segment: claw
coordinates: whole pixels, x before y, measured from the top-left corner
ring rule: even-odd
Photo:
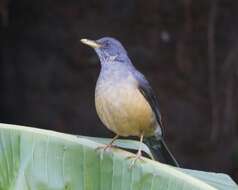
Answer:
[[[127,159],[132,159],[130,165],[129,164],[129,169],[132,169],[135,165],[137,161],[143,161],[141,151],[137,151],[139,152],[135,155],[127,157]]]
[[[129,169],[132,169],[132,166],[133,168],[138,160],[140,161],[144,160],[142,159],[141,146],[141,145],[143,141],[143,132],[140,136],[140,144],[137,154],[132,156],[128,157],[128,159],[132,159],[132,160],[129,166]]]
[[[120,135],[116,135],[109,144],[102,146],[97,147],[96,150],[97,151],[102,149],[103,150],[99,152],[101,152],[100,157],[100,159],[103,159],[103,153],[109,149],[113,147],[113,143],[119,136]]]
[[[113,145],[112,144],[108,144],[106,145],[97,147],[96,150],[101,150],[102,148],[103,151],[107,151],[109,149],[113,147]]]
[[[100,151],[100,158],[102,161],[104,152],[113,147],[113,145],[111,144],[107,144],[109,145],[101,146],[97,147],[96,150],[96,151]]]

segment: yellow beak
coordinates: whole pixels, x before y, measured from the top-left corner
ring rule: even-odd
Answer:
[[[95,41],[87,39],[81,39],[80,41],[84,44],[85,44],[93,48],[99,48],[102,46],[100,44]]]

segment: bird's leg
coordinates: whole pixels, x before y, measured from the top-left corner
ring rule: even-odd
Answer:
[[[103,149],[105,152],[109,147],[110,149],[113,145],[113,144],[115,141],[119,136],[120,135],[116,135],[109,144],[107,144]]]
[[[118,135],[116,135],[109,144],[108,144],[104,146],[100,146],[95,149],[98,150],[102,149],[101,153],[100,154],[100,159],[103,159],[103,155],[104,151],[105,151],[113,146],[114,141],[120,136]]]
[[[133,159],[132,160],[129,166],[130,169],[134,166],[137,160],[141,160],[142,153],[141,152],[143,140],[143,135],[144,137],[143,132],[140,137],[140,142],[138,151],[136,155],[135,156],[127,157],[129,158]]]
[[[103,149],[103,152],[112,147],[114,142],[115,142],[115,141],[119,136],[120,135],[116,135],[109,144],[97,147],[97,150],[102,149]]]

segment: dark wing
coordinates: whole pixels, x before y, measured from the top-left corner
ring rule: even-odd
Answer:
[[[162,124],[161,115],[159,109],[159,104],[158,99],[154,92],[149,83],[144,76],[144,75],[137,71],[136,72],[135,70],[134,75],[138,83],[138,87],[143,96],[144,96],[150,105],[155,114],[157,121],[160,126],[162,131],[162,136],[164,133],[164,128]]]

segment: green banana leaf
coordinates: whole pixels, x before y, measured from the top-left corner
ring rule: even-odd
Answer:
[[[137,151],[140,145],[140,142],[135,140],[119,139],[118,139],[112,144],[118,147],[124,148],[127,149],[135,150]],[[79,136],[77,137],[86,138],[90,140],[94,141],[98,143],[104,144],[108,144],[110,143],[112,139],[110,138],[103,138],[93,137],[83,136]],[[148,146],[143,143],[142,142],[141,150],[146,153],[150,158],[154,160],[154,157],[152,153],[148,147]]]
[[[92,138],[78,137],[51,131],[32,128],[13,125],[0,124],[0,190],[109,190],[144,190],[171,190],[175,189],[190,190],[192,189],[209,190],[221,189],[228,190],[238,189],[237,185],[226,174],[217,174],[177,168],[170,166],[145,158],[136,164],[133,168],[129,169],[131,160],[127,159],[132,153],[117,148],[113,148],[103,154],[101,159],[100,152],[95,149],[101,145],[98,140]],[[130,140],[125,142],[130,144]],[[124,147],[126,143],[122,143]],[[144,151],[148,151],[146,147]]]

